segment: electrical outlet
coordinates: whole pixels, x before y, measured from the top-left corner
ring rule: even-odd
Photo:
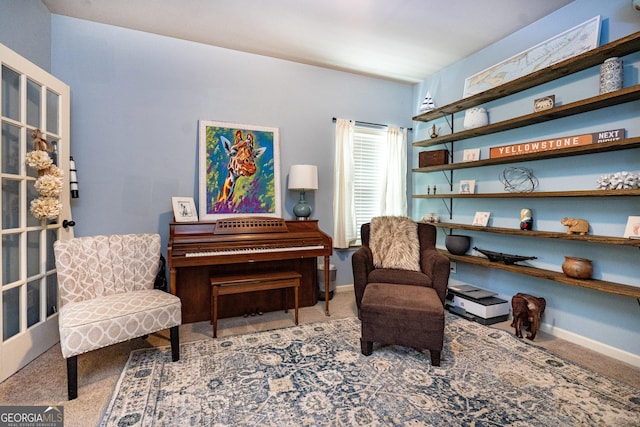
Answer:
[[[450,273],[456,273],[456,262],[454,261],[450,261]]]

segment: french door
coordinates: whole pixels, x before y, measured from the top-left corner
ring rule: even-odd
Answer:
[[[56,240],[72,237],[72,228],[62,228],[63,219],[71,222],[69,180],[69,140],[70,126],[69,87],[26,59],[0,44],[1,83],[0,88],[0,176],[2,191],[0,202],[1,237],[0,252],[0,381],[4,380],[56,343],[59,339],[57,324],[58,297],[53,245]],[[25,155],[34,149],[32,134],[39,129],[42,133],[42,137],[53,146],[49,156],[63,172],[63,187],[59,197],[62,207],[56,219],[38,219],[30,213],[31,201],[40,197],[34,185],[39,173],[25,163]]]

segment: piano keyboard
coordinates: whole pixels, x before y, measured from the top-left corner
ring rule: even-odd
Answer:
[[[226,255],[234,255],[251,254],[275,252],[305,251],[310,250],[326,249],[324,245],[312,245],[310,246],[277,247],[261,248],[224,249],[223,250],[196,252],[189,252],[185,253],[185,257],[202,257]]]

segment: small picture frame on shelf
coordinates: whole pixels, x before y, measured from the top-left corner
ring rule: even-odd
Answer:
[[[480,150],[481,149],[478,148],[474,149],[465,149],[463,152],[463,161],[465,162],[472,161],[476,161],[480,160]]]
[[[197,212],[194,201],[193,197],[172,197],[172,203],[174,215],[174,222],[198,222],[198,217]]]
[[[640,216],[629,216],[628,219],[623,237],[631,239],[640,239]]]
[[[476,212],[474,218],[472,225],[486,227],[488,224],[489,219],[490,215],[490,212]]]
[[[475,190],[475,180],[461,180],[459,186],[459,194],[474,194]]]
[[[538,112],[550,109],[555,107],[555,95],[548,95],[534,100],[534,112]]]

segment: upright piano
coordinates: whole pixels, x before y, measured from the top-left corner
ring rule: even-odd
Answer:
[[[183,323],[189,323],[210,320],[211,312],[211,293],[210,278],[216,275],[265,273],[288,270],[298,271],[302,276],[299,292],[299,307],[313,306],[318,302],[317,272],[317,257],[324,256],[325,286],[325,312],[329,315],[329,258],[332,253],[332,238],[318,229],[318,220],[287,220],[276,218],[254,216],[222,219],[210,222],[170,223],[170,235],[168,245],[168,265],[170,273],[170,292],[181,298]],[[231,317],[283,309],[280,290],[220,296],[219,317]]]

